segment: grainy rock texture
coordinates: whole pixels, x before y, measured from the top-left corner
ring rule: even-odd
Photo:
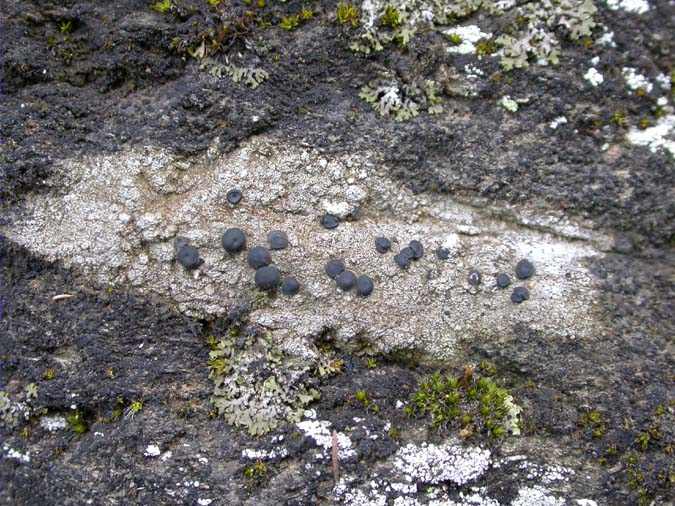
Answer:
[[[337,2],[177,0],[101,2],[5,0],[2,4],[2,89],[0,119],[0,504],[395,505],[570,505],[671,504],[673,497],[675,234],[675,114],[673,103],[675,9],[669,0],[452,1],[410,0]],[[255,246],[269,247],[276,281],[297,279],[298,294],[259,290],[247,254]],[[330,259],[343,259],[346,271],[372,279],[374,288],[368,298],[340,288],[324,269]],[[232,227],[246,232],[246,247],[241,252],[225,252],[222,234]],[[402,270],[393,257],[415,240],[414,255]],[[270,245],[271,231],[284,232],[288,247]],[[526,258],[535,274],[519,276],[515,266]],[[392,240],[383,254],[375,246],[378,236]],[[516,287],[526,288],[528,299],[513,303]],[[496,287],[499,273],[511,277],[507,290]],[[468,283],[470,272],[480,273],[480,283]],[[329,214],[337,227],[321,226]]]

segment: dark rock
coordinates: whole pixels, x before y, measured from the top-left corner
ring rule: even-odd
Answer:
[[[438,248],[435,253],[436,253],[437,258],[440,260],[446,260],[448,259],[450,255],[450,251],[446,248]]]
[[[324,228],[329,229],[335,229],[339,224],[339,218],[331,214],[326,213],[328,214],[323,215],[321,219],[321,224]]]
[[[283,281],[281,288],[281,292],[285,295],[292,296],[298,293],[300,288],[300,285],[296,278],[292,277],[286,277]]]
[[[619,234],[615,239],[613,246],[614,251],[623,254],[630,254],[633,250],[633,243],[629,237],[623,234]]]
[[[476,286],[480,285],[482,280],[482,276],[481,273],[475,270],[472,270],[469,274],[467,279],[469,284],[472,286]]]
[[[514,288],[510,298],[513,303],[519,304],[524,301],[529,299],[529,290],[525,287],[520,286]]]
[[[223,247],[227,252],[232,254],[237,253],[245,249],[246,245],[246,238],[245,234],[242,229],[234,228],[230,228],[223,233],[222,243]]]
[[[261,246],[254,246],[249,252],[247,258],[248,263],[251,268],[257,269],[271,264],[272,260],[271,256],[268,250]]]
[[[227,201],[232,205],[236,205],[241,201],[242,197],[242,192],[238,189],[233,189],[229,191],[228,192],[226,196]]]
[[[365,297],[369,296],[372,292],[374,288],[374,284],[372,280],[369,276],[365,275],[360,275],[356,280],[356,291],[358,295]]]
[[[504,273],[499,273],[496,278],[496,285],[500,288],[507,288],[511,283],[511,281],[510,276]]]
[[[193,246],[184,244],[179,249],[176,256],[177,261],[186,269],[191,270],[198,268],[199,266],[203,264],[203,260],[199,257],[199,253],[197,249]]]
[[[412,240],[409,244],[409,249],[410,247],[413,252],[413,260],[418,260],[422,258],[424,254],[424,250],[423,246],[420,241],[416,240]]]
[[[338,275],[335,280],[339,288],[345,291],[349,291],[354,286],[356,282],[356,278],[355,274],[351,271],[345,270]]]
[[[270,249],[275,250],[282,250],[288,248],[288,238],[286,233],[282,231],[275,231],[277,230],[269,232],[268,237],[267,236],[270,247]]]
[[[530,278],[534,274],[535,270],[534,266],[528,259],[524,259],[519,261],[516,267],[515,271],[518,278],[523,280]]]
[[[391,242],[388,238],[384,237],[377,237],[375,240],[375,247],[378,253],[384,254],[385,253],[389,251],[391,247]]]
[[[273,265],[268,265],[260,268],[256,270],[254,279],[257,287],[262,290],[273,290],[277,288],[280,282],[281,275],[279,269]]]
[[[334,259],[327,262],[325,266],[325,271],[328,276],[334,279],[345,270],[345,265],[343,260],[339,259]]]

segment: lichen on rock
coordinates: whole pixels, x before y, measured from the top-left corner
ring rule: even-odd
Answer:
[[[269,432],[283,422],[296,422],[301,419],[304,409],[309,403],[317,399],[320,393],[308,384],[311,368],[307,362],[296,357],[290,357],[279,350],[267,335],[247,335],[243,334],[222,338],[210,352],[209,359],[210,376],[214,383],[212,402],[219,415],[223,416],[228,423],[244,428],[252,435],[259,435]]]

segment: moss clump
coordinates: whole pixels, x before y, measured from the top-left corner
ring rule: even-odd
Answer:
[[[52,368],[48,368],[44,371],[43,376],[44,381],[49,381],[53,380],[56,376],[56,371]]]
[[[66,21],[62,21],[59,25],[59,29],[60,33],[64,34],[68,34],[72,32],[74,27],[73,22],[72,20],[68,20]]]
[[[476,42],[475,47],[475,51],[476,55],[481,56],[488,56],[493,54],[497,52],[498,47],[494,39],[482,38]]]
[[[258,461],[245,467],[243,471],[243,475],[247,482],[247,486],[251,487],[255,487],[260,485],[264,482],[267,477],[268,473],[268,469],[266,464],[262,461]]]
[[[628,119],[624,111],[615,111],[610,118],[610,122],[615,125],[619,127],[623,128],[628,126]]]
[[[211,352],[209,361],[210,375],[214,383],[212,402],[219,415],[224,417],[229,424],[245,428],[252,435],[260,435],[274,429],[282,422],[295,422],[299,421],[306,406],[319,397],[319,392],[310,386],[312,367],[306,360],[284,354],[272,341],[268,336],[244,335],[234,338],[223,338]]]
[[[357,390],[354,395],[354,399],[363,406],[366,410],[370,410],[374,413],[378,413],[380,409],[378,405],[371,399],[365,390]]]
[[[359,9],[352,4],[344,2],[340,2],[337,6],[336,13],[336,19],[339,24],[346,25],[350,25],[353,27],[359,26],[360,22],[360,13]]]
[[[387,5],[384,12],[380,18],[380,22],[383,26],[391,28],[398,28],[402,24],[402,20],[401,15],[398,9],[391,5]]]
[[[462,39],[460,35],[456,33],[452,33],[448,35],[448,39],[452,45],[458,46],[462,43]]]
[[[467,368],[462,376],[445,376],[437,372],[420,383],[419,388],[411,397],[410,404],[404,409],[409,416],[429,416],[434,429],[448,430],[457,427],[463,437],[469,437],[475,434],[486,434],[496,438],[502,437],[508,432],[519,434],[519,417],[520,409],[514,402],[507,389],[499,386],[492,379],[475,375],[472,368]]]
[[[590,432],[593,438],[600,438],[604,436],[607,430],[607,425],[602,413],[596,410],[590,410],[582,415],[580,419],[580,426],[586,431]]]
[[[88,425],[81,411],[75,410],[66,415],[66,420],[68,424],[70,429],[76,434],[82,434],[88,432]]]
[[[285,30],[290,31],[294,30],[296,28],[300,25],[300,17],[297,15],[289,15],[291,16],[286,16],[281,19],[279,26]]]
[[[152,4],[151,6],[152,10],[156,10],[155,11],[160,13],[164,13],[168,12],[171,8],[172,4],[171,0],[158,0],[158,1]]]

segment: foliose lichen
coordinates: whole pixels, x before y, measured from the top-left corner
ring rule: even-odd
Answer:
[[[390,117],[398,121],[404,121],[418,116],[421,111],[425,111],[430,114],[437,114],[443,111],[438,85],[432,80],[423,80],[410,83],[404,83],[389,74],[384,74],[382,78],[374,80],[362,87],[359,96],[371,105],[381,116]]]
[[[245,67],[236,66],[228,61],[221,63],[211,58],[205,58],[200,65],[200,69],[206,71],[213,76],[219,78],[227,76],[235,83],[243,83],[252,89],[256,88],[270,77],[268,72],[263,69],[249,66]]]
[[[260,435],[271,431],[284,421],[297,422],[301,419],[305,407],[319,397],[319,392],[307,384],[311,376],[311,365],[305,360],[284,354],[267,335],[233,335],[219,340],[210,353],[209,367],[214,386],[212,401],[219,415],[223,416],[228,423],[245,428],[252,435]]]

